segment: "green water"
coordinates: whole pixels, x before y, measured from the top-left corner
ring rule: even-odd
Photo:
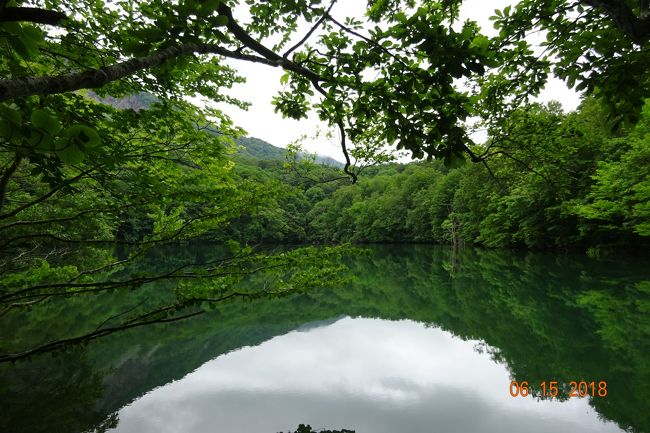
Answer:
[[[320,290],[287,298],[248,303],[232,302],[211,313],[183,323],[130,330],[53,357],[48,354],[0,368],[0,432],[81,432],[88,431],[153,432],[163,431],[274,432],[297,428],[297,423],[310,423],[314,427],[355,429],[358,433],[400,431],[406,432],[519,431],[650,432],[650,270],[646,260],[595,260],[580,256],[502,252],[467,249],[457,252],[445,248],[426,246],[380,246],[370,248],[370,254],[348,259],[355,281],[347,287]],[[12,348],[93,328],[116,311],[165,296],[163,287],[150,287],[126,300],[115,295],[96,296],[91,304],[52,306],[39,313],[46,324],[16,329],[2,321],[2,346]],[[606,382],[606,397],[568,397],[571,381]],[[531,395],[524,398],[509,395],[511,380],[528,382]],[[557,381],[560,391],[555,399],[543,396],[541,382]],[[206,247],[174,252],[186,257],[205,253]],[[169,260],[169,252],[155,260]]]

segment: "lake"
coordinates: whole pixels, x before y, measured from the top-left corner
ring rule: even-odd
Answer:
[[[174,432],[269,433],[293,431],[302,423],[317,429],[350,429],[360,433],[405,432],[650,432],[650,268],[643,259],[598,260],[578,256],[416,246],[369,246],[369,254],[347,258],[354,280],[346,286],[316,290],[285,298],[225,304],[211,313],[171,325],[158,325],[118,333],[76,350],[40,356],[0,368],[1,432]],[[49,317],[61,317],[55,331],[74,335],[75,330],[95,323],[122,301],[109,294],[97,297],[92,309],[48,310]],[[3,345],[29,339],[34,330],[6,328],[2,331]],[[128,302],[142,303],[168,289],[151,286]],[[53,329],[37,329],[47,336]],[[182,254],[199,254],[195,248]]]

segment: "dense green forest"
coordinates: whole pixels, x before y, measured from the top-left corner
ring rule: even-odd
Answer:
[[[628,253],[648,250],[650,235],[650,105],[645,105],[640,122],[625,131],[612,133],[603,110],[596,101],[588,100],[576,112],[564,113],[558,104],[533,105],[512,114],[509,122],[512,133],[497,144],[493,138],[483,145],[483,149],[498,149],[485,165],[466,163],[456,168],[448,167],[439,161],[383,164],[367,168],[354,185],[338,177],[338,172],[308,161],[296,161],[258,150],[255,158],[237,157],[234,173],[241,180],[268,186],[273,193],[250,214],[244,214],[230,224],[224,237],[235,237],[245,242],[426,242],[534,249],[575,249],[597,254],[624,250]],[[241,155],[252,156],[248,150]]]
[[[472,19],[460,22],[461,0],[371,1],[362,16],[334,17],[336,2],[195,0],[139,2],[0,0],[0,322],[20,316],[75,297],[91,304],[94,294],[140,290],[151,282],[167,281],[174,295],[146,309],[98,316],[94,329],[16,352],[8,341],[0,341],[0,363],[97,339],[125,329],[199,316],[225,300],[271,298],[341,283],[346,277],[341,255],[357,251],[345,245],[274,250],[252,247],[264,243],[431,242],[513,248],[581,250],[597,256],[611,251],[647,252],[650,229],[650,95],[649,6],[647,1],[523,0],[493,14],[494,36],[487,36]],[[342,166],[318,164],[295,149],[256,157],[250,152],[261,143],[243,137],[245,125],[234,125],[224,105],[247,109],[248,103],[229,95],[230,88],[246,83],[229,61],[283,68],[282,85],[270,109],[298,121],[314,112],[340,140]],[[144,270],[138,264],[155,249],[208,240],[227,245],[229,252],[211,260],[184,263],[164,271]],[[556,103],[544,106],[531,102],[553,74],[584,95],[578,112],[564,114]],[[543,53],[536,52],[526,35],[546,33]],[[393,150],[408,151],[416,162],[402,165],[394,161]],[[264,276],[244,291],[240,284],[252,274]],[[472,131],[486,129],[487,142],[474,142]],[[234,137],[248,150],[237,153]]]

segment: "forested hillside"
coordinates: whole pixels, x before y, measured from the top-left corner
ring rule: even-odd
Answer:
[[[271,160],[278,160],[285,161],[289,155],[286,150],[273,145],[261,139],[254,137],[249,137],[241,136],[233,139],[235,145],[237,156],[234,158],[239,161],[244,161],[249,158]],[[339,168],[343,167],[342,163],[330,157],[317,154],[312,154],[308,152],[299,152],[295,155],[298,160],[303,159],[312,159],[319,164]]]
[[[491,137],[474,151],[489,155],[483,164],[460,163],[453,167],[440,161],[401,163],[385,163],[366,168],[354,185],[339,171],[342,165],[317,155],[309,155],[297,149],[287,151],[258,138],[241,136],[222,142],[232,149],[236,182],[245,188],[257,191],[255,205],[222,227],[209,230],[204,237],[221,241],[235,239],[244,243],[375,242],[422,242],[509,248],[583,250],[595,255],[614,251],[639,252],[649,248],[650,233],[650,103],[644,106],[638,124],[615,131],[604,106],[590,98],[576,112],[564,113],[558,103],[532,105],[512,113],[507,120],[509,135]],[[118,99],[95,98],[118,109],[146,110],[156,100],[147,93]],[[148,233],[153,223],[153,219],[133,217],[120,231],[120,236],[134,240]],[[209,128],[216,137],[223,135]]]
[[[250,137],[239,137],[234,140],[235,144],[239,145],[238,154],[244,157],[274,160],[272,159],[281,160],[285,160],[285,151],[282,149],[272,145],[258,138]]]
[[[603,111],[597,102],[588,99],[577,112],[564,114],[558,104],[535,105],[513,114],[510,119],[512,132],[508,137],[488,141],[483,150],[497,149],[485,164],[467,163],[453,169],[438,161],[403,164],[386,164],[368,168],[353,186],[345,179],[329,182],[340,174],[335,171],[310,163],[285,164],[264,159],[239,161],[234,170],[240,178],[267,186],[268,199],[251,214],[241,216],[229,226],[228,233],[248,242],[429,242],[537,249],[579,249],[595,254],[614,249],[630,251],[647,249],[650,236],[650,105],[645,106],[639,124],[620,133],[612,134]]]

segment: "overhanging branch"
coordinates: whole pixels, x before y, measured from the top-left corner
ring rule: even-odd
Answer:
[[[214,44],[188,43],[174,46],[158,51],[151,55],[132,59],[109,66],[80,72],[52,76],[26,77],[4,80],[0,80],[0,101],[21,97],[25,97],[33,95],[44,95],[68,92],[82,89],[97,88],[109,83],[129,76],[137,72],[161,65],[168,60],[185,55],[196,54],[217,54],[227,57],[265,64],[272,66],[280,66],[262,57],[249,55],[227,49]]]
[[[265,46],[255,39],[239,25],[233,16],[231,8],[221,2],[218,8],[219,15],[225,16],[228,19],[226,27],[233,36],[246,47],[252,50],[267,60],[267,64],[274,66],[280,66],[288,70],[296,73],[306,78],[316,85],[324,79],[312,71],[294,62],[287,59]]]
[[[337,123],[341,136],[341,148],[345,158],[346,162],[344,168],[345,173],[352,178],[352,183],[356,183],[357,179],[357,174],[350,170],[351,162],[346,143],[346,135],[343,123],[340,119]]]
[[[0,22],[29,22],[57,26],[68,17],[62,12],[37,8],[19,7],[2,7],[0,10]]]
[[[649,2],[646,0],[639,1],[640,9],[638,17],[627,2],[619,0],[581,0],[586,4],[598,9],[604,10],[622,31],[634,42],[640,45],[647,43],[650,39],[650,17]]]
[[[323,22],[327,18],[336,2],[336,0],[333,0],[328,8],[320,18],[314,25],[305,35],[302,39],[290,48],[284,53],[282,57],[286,59],[291,53],[297,49],[307,41],[315,31]]]

